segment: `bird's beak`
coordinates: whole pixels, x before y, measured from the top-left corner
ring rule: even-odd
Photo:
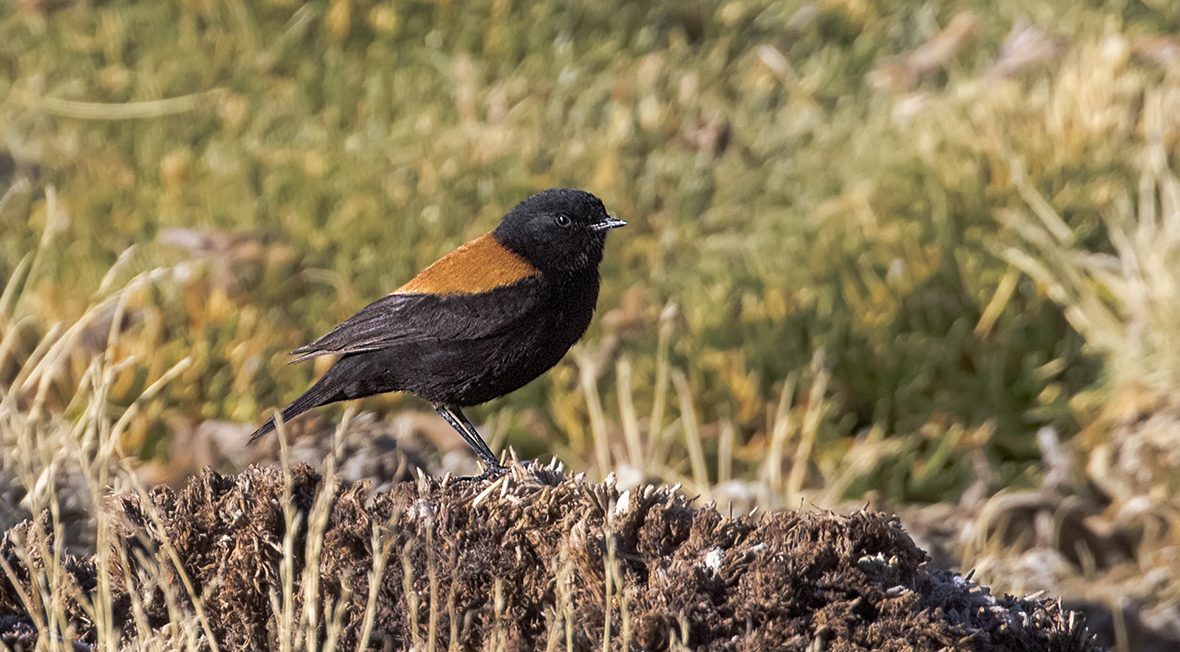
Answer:
[[[604,220],[590,225],[590,229],[593,231],[604,231],[625,226],[629,223],[623,220],[609,216]]]

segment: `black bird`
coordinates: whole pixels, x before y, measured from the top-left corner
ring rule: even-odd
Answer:
[[[292,352],[297,362],[323,355],[341,356],[313,386],[280,412],[285,422],[317,406],[394,391],[407,392],[428,401],[487,465],[479,480],[504,469],[461,410],[513,392],[555,365],[588,328],[596,304],[600,283],[598,267],[602,259],[607,231],[627,224],[607,213],[601,200],[588,192],[572,189],[550,189],[527,198],[505,215],[494,230],[469,242],[436,261],[390,295],[373,302],[317,340]],[[252,444],[276,427],[273,416],[249,437]]]

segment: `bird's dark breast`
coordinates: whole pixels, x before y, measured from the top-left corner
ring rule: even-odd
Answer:
[[[584,333],[590,322],[598,294],[598,277],[595,273],[584,278],[542,283],[539,302],[511,286],[478,295],[455,295],[441,300],[463,301],[473,314],[483,313],[493,320],[509,313],[519,316],[490,335],[472,339],[436,340],[408,343],[365,355],[374,375],[386,378],[381,383],[432,402],[467,406],[483,403],[518,389],[554,366]]]

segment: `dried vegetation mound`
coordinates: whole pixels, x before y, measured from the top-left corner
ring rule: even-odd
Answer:
[[[178,613],[195,611],[184,595],[199,594],[204,633],[230,649],[277,647],[278,638],[301,630],[350,650],[360,645],[398,649],[421,646],[432,636],[440,649],[456,642],[461,649],[600,649],[605,636],[613,649],[803,649],[821,640],[824,649],[919,649],[1086,650],[1094,647],[1080,621],[1054,601],[991,597],[988,589],[930,565],[893,516],[862,511],[845,516],[816,512],[784,512],[730,518],[666,488],[647,486],[625,491],[546,468],[520,468],[490,484],[423,480],[396,484],[391,491],[373,494],[366,483],[326,482],[309,467],[296,466],[286,474],[279,468],[251,467],[235,477],[204,471],[178,492],[160,486],[145,501],[134,495],[116,496],[109,504],[119,525],[109,558],[66,559],[62,566],[72,589],[58,592],[74,641],[92,644],[100,634],[87,603],[100,589],[99,569],[107,565],[112,623],[127,642],[168,633]],[[36,639],[36,580],[53,541],[46,520],[40,526],[25,521],[5,534],[0,555],[10,570],[0,582],[0,627],[9,646]],[[308,595],[316,599],[313,611],[303,610]]]

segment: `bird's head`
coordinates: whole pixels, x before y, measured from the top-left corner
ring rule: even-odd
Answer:
[[[498,242],[523,258],[544,273],[575,273],[596,268],[602,258],[606,235],[609,230],[627,225],[625,221],[615,218],[608,214],[601,200],[591,193],[574,189],[550,189],[531,196],[521,202],[505,215],[493,235]]]

